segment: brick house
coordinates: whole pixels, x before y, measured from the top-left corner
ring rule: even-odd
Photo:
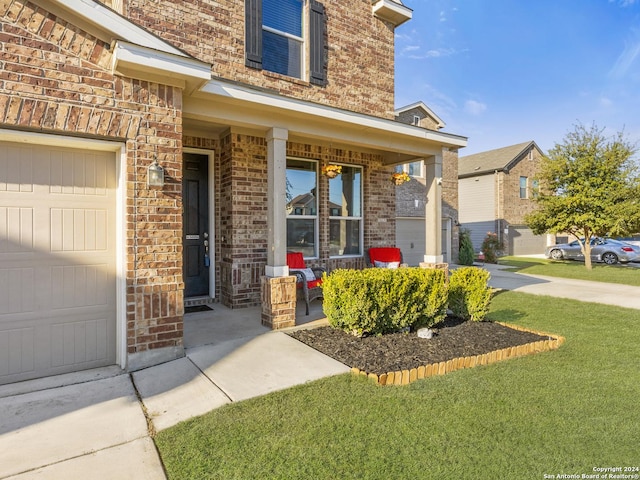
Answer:
[[[425,223],[427,186],[422,163],[418,161],[400,166],[395,169],[405,171],[412,179],[396,188],[396,245],[402,249],[404,262],[410,265],[419,265],[423,260],[426,242],[426,228]],[[442,229],[440,249],[446,263],[457,263],[459,248],[458,207],[458,148],[452,147],[443,151],[443,161],[441,183],[441,209]],[[396,121],[437,131],[445,127],[445,123],[422,101],[396,109]]]
[[[193,2],[132,0],[5,0],[0,3],[1,29],[0,72],[0,384],[107,365],[133,370],[183,356],[184,303],[219,302],[232,308],[262,305],[262,322],[275,328],[295,324],[295,277],[288,276],[286,250],[304,251],[309,265],[362,268],[367,248],[395,243],[395,187],[389,180],[395,164],[423,161],[429,202],[426,214],[433,221],[424,258],[431,264],[443,263],[436,239],[440,238],[439,179],[448,150],[466,146],[466,138],[394,122],[394,29],[413,13],[398,0],[197,0]],[[342,174],[333,180],[320,173],[326,164],[342,165]],[[308,195],[301,210],[289,204],[303,193]]]
[[[525,215],[533,211],[537,206],[533,200],[539,187],[537,178],[543,153],[533,140],[514,145],[467,156],[460,157],[458,174],[459,182],[459,220],[462,228],[469,229],[475,250],[479,251],[486,234],[492,232],[497,234],[505,247],[505,254],[510,255],[538,254],[543,253],[547,240],[546,236],[534,235],[524,222]]]

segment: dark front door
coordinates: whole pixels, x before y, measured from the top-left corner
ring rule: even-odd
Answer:
[[[209,294],[209,272],[210,266],[209,247],[211,246],[208,220],[209,216],[208,181],[208,155],[184,153],[183,196],[184,213],[183,220],[184,235],[183,240],[183,272],[185,284],[185,297],[204,296]]]

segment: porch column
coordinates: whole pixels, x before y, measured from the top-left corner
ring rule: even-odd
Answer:
[[[286,144],[288,137],[288,130],[281,128],[274,127],[266,134],[267,146],[267,183],[268,187],[267,212],[267,263],[265,267],[265,276],[261,278],[261,323],[273,329],[285,328],[295,326],[296,294],[296,276],[289,276],[289,269],[286,263]]]
[[[443,155],[440,153],[424,160],[426,181],[426,195],[427,199],[425,209],[425,248],[424,263],[432,266],[442,264],[444,260],[442,253],[442,197],[441,192]]]
[[[279,277],[288,276],[289,270],[286,264],[286,142],[288,138],[288,130],[281,128],[274,127],[266,135],[267,145],[268,206],[267,211],[268,240],[267,263],[265,272],[267,277]]]

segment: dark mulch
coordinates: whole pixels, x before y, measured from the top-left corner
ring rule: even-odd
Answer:
[[[411,369],[460,357],[473,356],[501,349],[549,339],[549,337],[517,330],[492,322],[466,322],[449,316],[445,321],[432,328],[435,334],[431,339],[419,338],[416,333],[397,333],[359,338],[329,326],[295,331],[288,333],[294,338],[331,357],[350,367],[355,367],[368,373],[380,374]]]

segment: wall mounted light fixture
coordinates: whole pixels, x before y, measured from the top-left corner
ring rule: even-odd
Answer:
[[[163,187],[165,182],[164,177],[164,171],[163,167],[158,164],[157,158],[155,158],[152,164],[148,168],[148,186],[156,186]]]

